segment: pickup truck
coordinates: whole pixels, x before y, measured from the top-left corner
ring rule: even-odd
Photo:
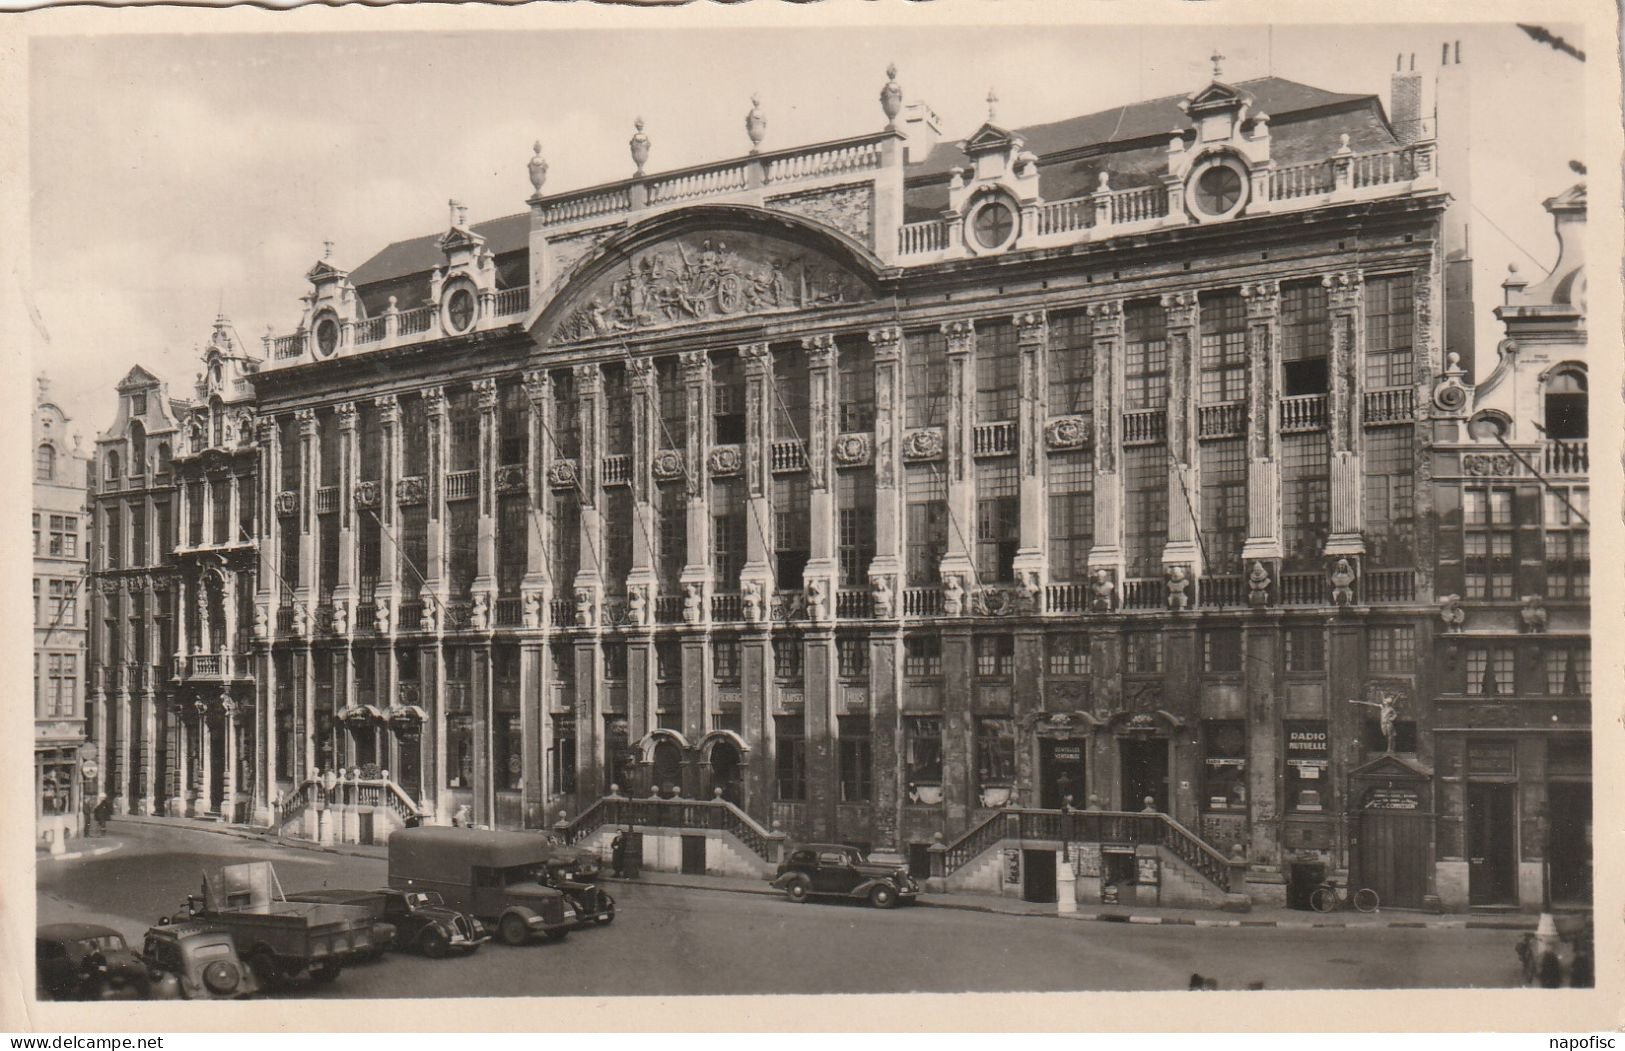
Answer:
[[[335,979],[346,963],[373,955],[373,918],[368,908],[348,905],[286,901],[269,862],[256,862],[223,866],[219,873],[205,878],[202,897],[189,897],[183,918],[207,921],[210,927],[227,931],[262,988],[275,988],[292,981],[308,980],[322,985]]]

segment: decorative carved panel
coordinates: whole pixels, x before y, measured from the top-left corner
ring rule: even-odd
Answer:
[[[863,183],[768,198],[765,203],[767,207],[800,215],[845,233],[873,250],[874,244],[874,196],[872,184]]]

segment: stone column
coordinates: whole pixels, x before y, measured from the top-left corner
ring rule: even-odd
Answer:
[[[257,501],[258,539],[256,585],[256,617],[263,615],[266,658],[269,662],[269,640],[276,636],[276,614],[282,591],[279,579],[281,568],[279,563],[281,539],[276,507],[282,467],[280,432],[274,417],[266,416],[258,419],[257,436],[260,453],[257,481],[260,495]],[[184,617],[177,616],[177,638],[181,640],[180,651],[184,655]],[[186,528],[184,495],[177,519],[178,531]],[[176,492],[183,495],[186,487],[180,484]]]
[[[228,477],[228,528],[229,542],[233,544],[239,543],[246,539],[242,534],[239,528],[240,510],[240,483],[239,476],[233,471]],[[148,502],[150,511],[151,500],[149,495]]]
[[[236,661],[240,658],[235,649],[238,632],[237,595],[237,575],[235,571],[227,570],[221,575],[221,597],[225,638],[221,642],[220,649],[222,653],[221,673],[228,678],[235,677]]]
[[[747,501],[746,524],[747,555],[738,585],[742,589],[747,581],[762,589],[764,617],[771,595],[777,588],[772,534],[773,521],[770,497],[770,458],[772,439],[771,423],[773,400],[770,389],[772,362],[771,347],[764,342],[740,346],[746,384],[746,439],[743,457]]]
[[[654,636],[655,606],[659,590],[656,569],[658,553],[654,545],[658,527],[654,503],[653,460],[658,443],[659,424],[655,375],[651,360],[628,358],[626,365],[632,422],[631,479],[634,521],[632,562],[626,581],[628,607],[627,666],[627,729],[629,743],[639,741],[655,722],[656,703]]]
[[[902,384],[902,330],[893,326],[882,326],[867,333],[874,352],[875,420],[874,424],[875,524],[875,556],[869,568],[869,576],[877,597],[876,617],[884,620],[901,615],[903,519],[903,495],[901,480],[899,429],[903,411]]]
[[[1044,433],[1047,378],[1047,314],[1042,310],[1019,313],[1013,319],[1017,330],[1020,359],[1017,451],[1020,492],[1019,528],[1020,543],[1013,567],[1015,579],[1024,587],[1032,587],[1034,595],[1041,595],[1046,578],[1047,502],[1044,485]]]
[[[528,541],[526,547],[526,572],[522,582],[521,723],[523,758],[523,805],[526,827],[544,827],[547,823],[546,807],[548,786],[547,751],[551,737],[550,688],[545,626],[552,592],[548,574],[547,497],[546,467],[552,457],[547,434],[547,415],[551,399],[550,375],[544,369],[525,371],[523,381],[527,400],[526,439]]]
[[[1244,679],[1247,684],[1247,718],[1248,756],[1247,781],[1250,835],[1248,859],[1252,864],[1249,882],[1257,882],[1266,896],[1284,895],[1281,865],[1282,806],[1279,794],[1282,738],[1280,664],[1281,631],[1277,623],[1254,623],[1244,631]]]
[[[264,646],[257,655],[258,673],[255,680],[256,711],[260,718],[260,747],[258,751],[260,759],[260,775],[257,779],[254,803],[254,822],[263,826],[271,825],[277,818],[273,808],[280,796],[277,777],[278,749],[276,713],[277,690],[275,662],[271,657],[269,646]]]
[[[178,477],[179,473],[177,470],[176,499],[176,524],[177,546],[186,547],[193,546],[189,534],[189,487],[185,479]],[[266,421],[262,421],[260,434],[263,448]]]
[[[187,705],[183,702],[176,702],[174,706],[178,736],[178,776],[176,789],[177,793],[176,797],[172,802],[171,811],[181,816],[189,816],[194,812],[192,807],[191,752],[192,748],[191,735],[188,728],[186,714]]]
[[[208,583],[208,573],[200,568],[197,579],[195,601],[199,622],[198,652],[205,654],[213,653],[215,648],[211,622],[211,606]]]
[[[223,755],[224,765],[221,804],[221,816],[228,823],[235,820],[235,799],[237,791],[238,706],[229,694],[229,690],[222,690],[223,731],[225,735]]]
[[[1281,495],[1276,412],[1278,392],[1275,378],[1279,371],[1279,285],[1273,280],[1243,286],[1241,292],[1246,305],[1250,367],[1247,421],[1249,512],[1248,535],[1241,554],[1244,562],[1261,561],[1271,566],[1282,557]]]
[[[805,574],[807,580],[818,579],[825,583],[828,609],[832,618],[838,577],[834,480],[832,452],[836,436],[835,426],[837,418],[835,372],[837,351],[834,335],[823,334],[804,338],[801,343],[808,356],[809,400],[809,428],[805,441],[809,485],[810,557]]]
[[[497,591],[496,514],[496,491],[499,430],[497,416],[498,394],[495,379],[480,379],[473,384],[479,413],[478,465],[477,574],[472,587],[476,608],[484,595],[486,629],[494,628]]]
[[[318,419],[312,409],[299,409],[295,413],[299,431],[299,487],[297,492],[299,535],[298,579],[294,584],[294,604],[304,610],[304,630],[299,633],[308,638],[313,629],[314,596],[318,586],[318,538],[316,504],[319,474]],[[296,616],[296,625],[302,619]]]
[[[1196,386],[1199,302],[1196,292],[1188,291],[1162,295],[1161,302],[1165,312],[1169,362],[1165,416],[1168,454],[1167,537],[1162,559],[1166,571],[1182,566],[1190,576],[1200,572],[1203,567],[1198,536],[1200,524],[1196,508],[1200,493],[1192,422],[1195,412],[1194,390]],[[1187,588],[1186,598],[1194,598],[1194,588]]]
[[[1123,497],[1122,478],[1119,469],[1120,431],[1118,407],[1123,398],[1122,347],[1124,328],[1122,299],[1090,304],[1087,312],[1091,319],[1095,360],[1093,414],[1095,430],[1094,459],[1097,476],[1094,487],[1094,541],[1088,557],[1089,571],[1104,570],[1120,585],[1124,566],[1121,514]]]
[[[442,387],[431,387],[423,390],[421,396],[425,414],[428,447],[426,459],[427,553],[419,595],[438,632],[444,632],[448,584],[446,578],[446,519],[445,496],[448,436],[446,419],[447,401]],[[444,741],[443,734],[436,741]]]
[[[1363,276],[1359,269],[1328,274],[1321,281],[1328,291],[1328,323],[1331,340],[1329,371],[1328,421],[1330,436],[1330,530],[1324,554],[1333,557],[1358,557],[1366,552],[1361,532],[1363,473],[1361,456],[1362,378],[1360,364],[1364,339]]]
[[[687,555],[681,578],[684,595],[684,622],[703,624],[709,622],[709,595],[711,591],[711,524],[709,512],[709,473],[708,454],[714,426],[712,414],[711,366],[707,350],[695,350],[681,353],[688,421],[685,456],[688,482],[687,519]],[[685,687],[685,699],[690,692]]]
[[[944,468],[947,474],[947,508],[950,520],[946,553],[940,565],[940,576],[945,589],[953,577],[968,595],[978,579],[974,561],[975,493],[972,451],[975,399],[975,377],[973,357],[976,339],[974,324],[967,319],[942,323],[941,330],[947,337],[946,357],[949,389]]]
[[[358,589],[359,560],[357,556],[358,537],[353,518],[353,502],[354,482],[359,466],[359,451],[357,439],[357,411],[355,401],[339,403],[335,411],[339,435],[339,463],[337,493],[337,513],[339,518],[338,551],[338,577],[332,601],[335,609],[344,608],[342,623],[347,626],[346,636],[355,629],[352,616]]]
[[[159,795],[157,742],[158,726],[156,689],[143,687],[141,700],[142,720],[142,790],[141,813],[151,815],[157,812]]]
[[[380,534],[380,553],[378,579],[374,591],[375,617],[378,623],[387,624],[390,638],[403,627],[398,624],[398,602],[412,591],[399,578],[400,553],[396,546],[399,536],[397,495],[395,489],[401,474],[402,444],[400,430],[400,410],[397,395],[378,395],[374,403],[378,411],[381,458],[377,508],[357,516],[364,520],[367,515],[375,515]]]
[[[810,558],[804,574],[809,590],[819,585],[824,596],[821,609],[809,611],[822,614],[820,622],[806,631],[803,643],[803,687],[809,818],[813,835],[820,840],[836,836],[838,694],[839,684],[833,628],[839,584],[833,454],[837,415],[835,373],[837,354],[835,337],[825,334],[806,338],[801,342],[808,355],[809,395],[809,432],[805,438],[809,474]]]
[[[196,804],[194,808],[194,813],[208,813],[214,802],[212,795],[212,772],[213,768],[212,747],[213,732],[209,722],[207,703],[200,700],[194,703],[194,708],[197,712],[199,731],[198,735],[199,749],[199,785]]]
[[[945,625],[942,635],[942,789],[946,838],[951,840],[968,826],[973,792],[973,718],[972,714],[976,667],[973,634],[967,621]]]
[[[869,635],[869,687],[872,743],[872,859],[901,863],[906,860],[901,839],[901,827],[903,794],[899,790],[902,777],[899,749],[902,654],[901,625],[894,621],[873,627]]]
[[[601,563],[604,542],[599,490],[599,463],[604,445],[601,372],[598,364],[576,366],[573,371],[580,440],[577,486],[580,504],[581,562],[574,584],[579,608],[581,592],[585,591],[590,597],[591,621],[583,626],[593,627],[600,623],[604,596],[604,568]],[[578,740],[584,735],[578,724]]]

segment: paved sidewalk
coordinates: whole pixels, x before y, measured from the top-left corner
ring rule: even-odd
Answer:
[[[36,849],[36,863],[68,861],[105,855],[119,849],[124,843],[105,835],[98,835],[89,837],[77,837],[71,841],[74,845],[73,849],[60,854],[51,854],[48,849]]]
[[[1118,907],[1079,904],[1075,913],[1061,914],[1055,903],[1037,903],[991,895],[922,893],[917,903],[923,907],[956,909],[1017,916],[1082,921],[1217,928],[1246,927],[1296,929],[1351,928],[1483,929],[1534,930],[1539,918],[1533,914],[1461,915],[1442,916],[1407,910],[1383,910],[1370,915],[1348,910],[1322,914],[1282,908],[1256,906],[1246,915],[1215,910],[1159,908],[1150,906]],[[387,847],[344,844],[329,847],[306,840],[276,835],[267,830],[188,818],[121,815],[114,822],[185,828],[276,844],[283,847],[382,860],[387,857]],[[636,882],[605,875],[606,882],[635,882],[652,885],[737,893],[780,895],[764,880],[722,876],[701,876],[644,870]]]

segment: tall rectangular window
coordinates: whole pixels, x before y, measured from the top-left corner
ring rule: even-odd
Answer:
[[[319,574],[318,585],[320,602],[330,602],[339,579],[339,522],[336,514],[318,515],[318,570]]]
[[[921,786],[941,786],[943,766],[943,730],[941,717],[905,716],[903,720],[905,774],[910,792],[911,801],[922,802],[914,791]]]
[[[1325,671],[1325,635],[1323,629],[1316,627],[1293,627],[1286,630],[1285,644],[1286,669],[1290,672],[1316,673]]]
[[[1240,573],[1241,555],[1248,528],[1248,497],[1246,440],[1239,438],[1206,441],[1200,444],[1200,493],[1202,546],[1209,573],[1218,575]]]
[[[1327,305],[1327,289],[1318,281],[1283,284],[1281,290],[1280,320],[1282,371],[1282,395],[1287,396],[1326,394],[1329,389],[1330,332]]]
[[[405,476],[421,476],[427,472],[428,443],[427,438],[427,419],[422,396],[412,395],[399,398],[400,430],[400,445],[402,457],[401,470]],[[289,461],[297,459],[296,446],[289,443],[288,429],[284,428],[281,448],[284,471],[283,488],[291,488],[288,481]]]
[[[1046,489],[1049,507],[1048,540],[1049,578],[1056,582],[1080,581],[1086,579],[1088,555],[1093,543],[1093,459],[1089,450],[1072,450],[1051,454],[1046,461]]]
[[[793,715],[779,715],[774,718],[776,781],[778,799],[786,801],[798,801],[806,799],[806,748],[804,716],[800,713]]]
[[[1367,277],[1364,283],[1364,310],[1366,330],[1366,357],[1365,384],[1368,389],[1376,389],[1407,386],[1414,382],[1413,361],[1413,336],[1414,286],[1412,274],[1405,273],[1376,277]]]
[[[1414,466],[1414,430],[1409,426],[1368,429],[1365,434],[1363,501],[1368,564],[1381,568],[1409,568],[1415,564],[1416,536]]]
[[[375,480],[381,478],[381,458],[382,452],[381,429],[377,404],[370,400],[357,401],[356,431],[358,447],[359,478]]]
[[[737,684],[740,680],[740,651],[738,639],[718,639],[713,642],[712,650],[713,666],[713,678],[716,682],[724,684]]]
[[[1466,692],[1470,695],[1509,695],[1515,692],[1515,651],[1510,646],[1468,646],[1466,653],[1466,667],[1467,673]]]
[[[520,584],[526,572],[528,557],[528,545],[532,529],[526,495],[509,495],[499,498],[497,526],[497,572],[499,595],[512,598],[519,594]]]
[[[1126,547],[1127,575],[1132,578],[1160,577],[1167,530],[1168,471],[1166,448],[1162,445],[1130,447],[1123,450],[1125,503],[1123,523]]]
[[[423,578],[427,571],[427,509],[421,506],[401,508],[398,549],[392,552],[390,557],[398,557],[397,576],[407,590],[408,597],[414,597],[424,582]]]
[[[187,509],[187,544],[193,546],[200,545],[207,542],[204,532],[204,524],[206,508],[204,494],[205,490],[201,482],[189,482],[186,487]]]
[[[803,677],[803,668],[804,644],[800,635],[774,635],[772,642],[775,678],[783,682],[800,682]]]
[[[1510,599],[1514,597],[1515,542],[1516,530],[1513,518],[1514,490],[1510,487],[1489,487],[1469,486],[1463,488],[1463,543],[1465,596],[1470,599]]]
[[[576,722],[574,716],[554,715],[553,720],[553,742],[549,758],[551,788],[554,795],[563,795],[575,792],[577,767],[576,754]]]
[[[746,550],[747,509],[742,478],[719,478],[712,481],[713,585],[718,592],[737,593]]]
[[[841,636],[836,639],[839,677],[843,679],[866,679],[869,671],[869,644],[867,638],[858,636]]]
[[[608,365],[602,369],[602,402],[604,417],[605,455],[625,455],[631,452],[633,408],[627,370],[621,365]]]
[[[656,497],[659,538],[658,569],[660,590],[663,594],[675,595],[680,593],[680,577],[687,558],[687,491],[682,482],[660,484],[656,490]]]
[[[380,523],[373,518],[358,518],[358,575],[360,592],[358,598],[360,602],[369,603],[373,601],[377,581],[379,577],[382,551]]]
[[[1068,632],[1049,635],[1046,640],[1046,662],[1048,674],[1052,676],[1073,677],[1087,677],[1090,673],[1090,652],[1088,635],[1082,632]]]
[[[1014,580],[1013,563],[1020,545],[1020,514],[1019,481],[1014,459],[1002,458],[997,460],[982,460],[975,464],[977,510],[976,533],[976,556],[978,577],[984,582],[1006,582]]]
[[[841,431],[859,432],[872,430],[874,421],[874,362],[872,345],[864,337],[843,337],[838,342],[838,425]]]
[[[941,636],[926,634],[906,636],[904,640],[904,676],[912,679],[927,678],[938,678],[942,675]]]
[[[104,545],[105,567],[109,569],[123,568],[123,538],[120,527],[120,508],[115,504],[110,504],[104,508],[104,531],[105,541]]]
[[[935,584],[939,579],[940,563],[946,552],[949,526],[947,511],[947,484],[936,464],[909,464],[904,468],[907,554],[907,583],[913,587]]]
[[[147,542],[146,509],[139,501],[128,505],[127,513],[130,526],[131,566],[143,566],[149,564],[149,554]],[[229,542],[229,536],[224,536],[225,530],[217,525],[215,543]],[[226,509],[224,501],[217,501],[217,520],[224,520]]]
[[[301,585],[299,570],[299,530],[297,518],[282,518],[278,524],[280,538],[278,550],[280,555],[280,579],[274,583],[281,604],[290,604],[293,600],[293,590]],[[417,562],[418,566],[421,572],[422,562]]]
[[[1020,355],[1014,326],[1006,321],[980,323],[976,327],[975,362],[976,384],[976,421],[984,423],[1016,419],[1019,400],[1019,385]]]
[[[655,440],[657,448],[683,450],[687,439],[687,392],[680,359],[674,356],[659,358],[655,365],[658,402],[658,419],[654,421]]]
[[[906,337],[906,354],[904,368],[905,400],[905,426],[911,428],[941,426],[945,423],[949,399],[945,336],[939,331],[910,332]]]
[[[526,463],[529,440],[528,397],[522,385],[514,382],[506,382],[499,387],[498,426],[498,450],[499,462],[504,465],[517,465]],[[363,477],[377,477],[376,473],[368,474],[364,463]]]
[[[772,481],[772,507],[774,552],[777,564],[776,583],[781,590],[800,590],[803,585],[803,573],[810,556],[810,487],[807,473],[776,475]]]
[[[994,635],[979,635],[975,637],[976,671],[977,676],[983,678],[1009,678],[1014,672],[1014,637],[1006,632]]]
[[[632,491],[629,486],[617,486],[603,491],[603,515],[604,573],[606,585],[616,592],[621,591],[632,564],[635,532],[640,529],[635,516]]]
[[[993,787],[1014,787],[1016,775],[1015,752],[1015,725],[1013,720],[1002,718],[977,718],[976,723],[977,786],[983,790]]]
[[[840,802],[867,802],[873,798],[872,730],[868,715],[838,715]]]
[[[1130,674],[1160,674],[1163,670],[1163,635],[1157,631],[1131,631],[1124,633],[1123,639],[1125,650],[1125,671]]]
[[[450,592],[455,598],[466,598],[471,592],[473,582],[478,572],[478,507],[475,501],[460,501],[447,505],[448,558],[447,569]]]
[[[573,373],[568,370],[558,370],[551,373],[550,387],[553,395],[552,418],[549,429],[555,444],[556,455],[565,458],[579,457],[581,449],[579,404],[576,394],[576,386]]]
[[[771,358],[772,380],[767,393],[769,415],[772,421],[772,435],[777,440],[806,440],[809,434],[809,384],[807,352],[797,344],[783,344],[774,346]]]
[[[746,441],[746,388],[743,367],[737,352],[720,352],[713,357],[711,374],[714,441],[718,444],[738,444]]]
[[[875,555],[875,510],[874,473],[872,467],[842,471],[837,478],[837,539],[840,576],[842,587],[865,587],[868,582],[868,568]]]
[[[1589,527],[1582,517],[1589,514],[1589,490],[1585,485],[1547,489],[1545,493],[1544,542],[1546,593],[1548,597],[1582,599],[1589,596]]]
[[[574,492],[562,491],[554,494],[551,522],[552,533],[549,553],[551,562],[550,573],[556,587],[567,590],[572,587],[580,565],[580,520],[578,495]]]
[[[1414,672],[1416,656],[1415,629],[1411,625],[1397,626],[1375,626],[1368,629],[1367,640],[1368,669],[1375,673]]]
[[[1124,334],[1125,409],[1132,411],[1165,408],[1167,400],[1168,355],[1165,312],[1157,300],[1142,300],[1129,304],[1125,309]]]
[[[1548,695],[1591,695],[1591,657],[1589,645],[1577,644],[1566,646],[1554,646],[1544,651],[1545,690]]]
[[[1092,322],[1083,311],[1056,315],[1050,322],[1047,352],[1048,373],[1047,410],[1049,415],[1092,414],[1093,398],[1094,356],[1092,342]]]
[[[1293,569],[1305,569],[1319,565],[1328,535],[1330,513],[1329,445],[1325,433],[1281,435],[1281,470],[1282,525],[1286,566]]]
[[[340,462],[340,436],[335,412],[330,409],[319,409],[315,411],[318,427],[316,444],[318,457],[318,470],[319,486],[337,485]]]
[[[1200,403],[1208,405],[1245,401],[1247,394],[1247,327],[1244,303],[1238,292],[1232,291],[1203,294],[1200,298]]]

